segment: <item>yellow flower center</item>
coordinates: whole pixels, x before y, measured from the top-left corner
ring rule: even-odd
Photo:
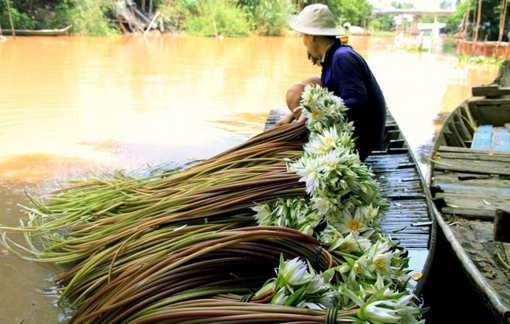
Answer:
[[[334,143],[334,141],[332,137],[330,137],[325,140],[325,144],[330,145]]]
[[[349,228],[353,231],[357,232],[358,231],[362,228],[362,226],[360,222],[355,220],[356,221],[354,221],[349,224]]]
[[[387,269],[382,259],[379,258],[379,259],[374,260],[374,264],[377,270],[379,270],[381,272],[386,272],[387,270]]]

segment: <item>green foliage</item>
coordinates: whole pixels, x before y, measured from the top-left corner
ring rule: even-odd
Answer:
[[[111,7],[112,3],[110,0],[66,0],[44,1],[31,1],[18,0],[16,1],[10,0],[13,23],[16,29],[41,29],[62,28],[72,24],[74,33],[98,36],[104,36],[119,33],[116,29],[112,27],[107,17],[107,14]],[[9,16],[5,2],[0,1],[0,21],[2,28],[10,28]]]
[[[488,41],[497,41],[499,34],[500,4],[500,0],[483,0],[482,5],[480,25],[478,36],[478,40],[482,42],[486,37]],[[460,26],[467,8],[467,3],[460,3],[454,15],[448,17],[447,22],[448,32],[451,34],[456,34],[461,30]],[[474,35],[474,31],[478,14],[475,15],[475,8],[477,12],[478,5],[475,6],[472,0],[470,7],[468,28],[467,35],[467,39],[473,39]],[[510,8],[507,8],[506,18],[507,22],[505,25],[504,38],[505,40],[508,32],[508,20],[510,16]]]
[[[353,25],[362,25],[362,20],[371,16],[372,7],[367,0],[328,0],[327,4],[337,19],[339,23],[343,24],[345,23],[349,23]]]
[[[234,37],[245,36],[249,33],[249,27],[245,13],[242,9],[235,6],[232,1],[224,0],[210,1],[204,0],[196,1],[199,5],[189,9],[197,10],[198,14],[192,15],[186,18],[182,26],[187,31],[192,35],[209,36],[221,35]]]
[[[16,2],[11,0],[10,3],[12,20],[15,29],[32,29],[36,26],[36,22],[29,17],[26,13],[20,12],[17,6]],[[7,5],[5,1],[0,1],[0,23],[2,28],[9,29],[11,28]]]
[[[394,21],[393,16],[386,16],[378,17],[370,21],[369,25],[370,29],[376,30],[391,31],[394,25]]]
[[[276,0],[272,1],[264,0],[238,0],[238,6],[242,6],[246,10],[251,29],[262,35],[274,36],[280,34],[280,30],[287,28],[287,24],[286,20],[289,15],[295,13],[295,6],[284,0]]]
[[[502,59],[498,59],[494,57],[490,57],[478,56],[475,57],[463,55],[459,55],[458,57],[459,63],[467,63],[478,64],[497,65],[501,65],[504,60]]]
[[[110,9],[111,4],[109,0],[68,0],[67,2],[71,5],[68,13],[70,22],[73,24],[73,32],[80,34],[84,34],[94,36],[105,36],[117,34],[118,32],[111,24],[107,18],[107,13]]]

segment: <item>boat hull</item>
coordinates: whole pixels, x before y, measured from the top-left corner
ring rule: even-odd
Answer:
[[[485,88],[492,92],[491,96],[470,97],[454,110],[444,122],[434,144],[429,176],[430,189],[435,203],[434,213],[436,220],[473,287],[481,297],[487,307],[494,315],[495,320],[500,323],[509,323],[510,311],[510,273],[500,261],[510,258],[510,249],[508,243],[494,241],[494,228],[493,221],[498,209],[510,208],[510,147],[505,147],[509,131],[504,125],[510,125],[510,100],[503,97],[494,96],[494,85]],[[472,91],[477,94],[483,94],[483,89],[477,87]],[[497,87],[503,95],[507,86]],[[510,65],[503,65],[504,70]]]

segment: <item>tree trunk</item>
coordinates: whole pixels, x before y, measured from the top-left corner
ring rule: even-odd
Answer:
[[[145,8],[146,10],[146,0],[142,0],[141,9],[141,11],[145,13],[146,12]]]

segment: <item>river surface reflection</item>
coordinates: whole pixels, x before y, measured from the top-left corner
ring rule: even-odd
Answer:
[[[156,164],[195,158],[206,158],[244,141],[262,130],[269,109],[284,105],[284,95],[287,87],[309,75],[320,75],[320,68],[312,66],[307,59],[302,40],[294,37],[280,38],[255,37],[236,39],[199,38],[182,36],[165,36],[158,39],[65,37],[51,38],[19,38],[0,44],[0,224],[16,225],[21,214],[17,204],[27,204],[23,191],[43,194],[68,177],[82,175],[89,171],[96,172],[138,168],[148,164]],[[350,44],[366,58],[383,90],[389,107],[424,167],[427,162],[432,139],[444,117],[469,95],[471,85],[491,82],[497,73],[497,67],[459,65],[455,56],[429,53],[412,53],[395,50],[394,38],[352,37]],[[0,258],[0,323],[55,323],[64,318],[59,309],[53,306],[55,298],[50,280],[60,269],[23,261],[7,250],[1,250]]]

